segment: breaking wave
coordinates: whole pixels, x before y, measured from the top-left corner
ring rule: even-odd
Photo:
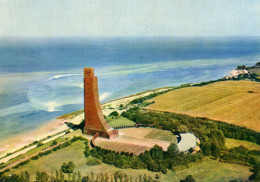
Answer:
[[[100,101],[102,101],[108,97],[111,93],[109,92],[104,92],[106,93],[102,93],[99,98]]]

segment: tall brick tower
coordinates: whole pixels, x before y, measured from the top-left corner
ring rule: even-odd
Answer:
[[[95,135],[97,132],[100,136],[111,139],[119,136],[118,131],[111,128],[105,119],[102,113],[101,107],[99,99],[98,88],[97,78],[94,74],[94,68],[84,68],[84,102],[85,118],[85,122],[84,133],[92,135]]]

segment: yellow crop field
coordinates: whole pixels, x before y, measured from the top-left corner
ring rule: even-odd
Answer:
[[[146,107],[148,109],[173,112],[185,114],[193,116],[204,117],[216,120],[223,121],[241,126],[244,126],[248,128],[256,131],[260,131],[260,83],[251,81],[225,81],[221,82],[218,82],[203,86],[199,87],[191,87],[174,90],[170,92],[163,94],[149,100],[156,102]]]

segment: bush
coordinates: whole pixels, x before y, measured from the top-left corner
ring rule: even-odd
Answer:
[[[117,111],[113,111],[113,112],[108,115],[113,117],[114,115],[115,117],[119,116],[119,113]]]
[[[167,168],[163,166],[161,170],[163,174],[167,174]]]
[[[55,140],[54,140],[51,145],[52,146],[57,145],[57,141]]]
[[[195,182],[195,180],[192,175],[188,175],[184,180],[180,180],[180,182]]]
[[[39,142],[37,145],[37,147],[40,147],[44,145],[43,143]]]
[[[31,158],[32,160],[36,160],[40,157],[37,155]]]
[[[155,177],[156,179],[160,179],[161,175],[162,174],[156,174]]]
[[[238,71],[239,70],[243,70],[246,69],[246,66],[244,65],[241,65],[237,66]]]

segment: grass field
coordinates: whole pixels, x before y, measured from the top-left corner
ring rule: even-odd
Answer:
[[[259,76],[260,76],[260,68],[251,68],[247,70],[251,72],[249,73],[254,73]]]
[[[218,82],[200,87],[191,87],[175,90],[158,96],[149,100],[150,101],[155,101],[155,103],[148,106],[145,108],[149,109],[179,113],[190,115],[194,116],[205,117],[216,120],[223,121],[234,124],[246,127],[256,131],[260,131],[260,127],[259,123],[260,119],[260,114],[259,110],[260,106],[260,82],[244,81],[225,81],[223,82]]]
[[[125,169],[121,169],[102,163],[100,165],[96,165],[92,166],[86,164],[89,159],[85,158],[83,153],[84,149],[84,145],[83,141],[77,141],[71,145],[67,147],[52,153],[46,156],[43,156],[37,160],[32,160],[27,164],[9,172],[7,174],[15,173],[19,173],[26,170],[30,172],[33,179],[37,171],[46,171],[50,174],[56,171],[56,169],[60,169],[63,162],[73,161],[76,166],[76,171],[80,171],[82,176],[86,174],[86,172],[90,172],[92,171],[96,173],[102,172],[105,173],[112,173],[117,171],[121,171],[125,172],[129,175],[136,176],[143,174],[149,175],[154,178],[157,173],[144,170]],[[191,174],[195,177],[196,181],[227,181],[231,179],[235,179],[244,180],[248,178],[250,174],[248,167],[232,164],[221,163],[217,161],[211,160],[206,160],[206,161],[184,170],[176,172],[169,171],[166,175],[162,175],[160,181],[169,181],[178,182],[182,179]]]
[[[22,159],[28,156],[32,156],[31,155],[41,151],[51,146],[52,145],[52,141],[51,141],[47,143],[46,143],[39,147],[33,148],[35,149],[30,150],[27,152],[23,154],[19,155],[16,157],[12,159],[5,163],[7,165],[11,164],[20,160],[21,159]],[[68,138],[58,138],[56,139],[55,139],[58,143],[66,140]]]
[[[201,163],[187,169],[181,171],[175,172],[170,172],[165,175],[162,176],[161,181],[166,182],[171,181],[178,182],[181,180],[179,179],[184,179],[187,175],[191,174],[197,182],[225,182],[229,181],[233,179],[242,180],[247,180],[248,178],[251,174],[248,167],[234,164],[223,163],[213,160],[208,160]]]
[[[227,138],[226,137],[226,141],[225,144],[227,148],[231,148],[240,146],[241,145],[245,147],[250,150],[260,150],[260,145],[258,145],[254,143],[246,141],[233,139]]]
[[[111,127],[115,127],[126,126],[134,126],[135,124],[136,123],[124,117],[118,117],[120,118],[113,119],[109,119],[108,122]]]
[[[159,140],[168,141],[172,143],[177,143],[177,139],[176,138],[171,132],[166,130],[155,129],[151,131],[151,132],[144,136],[144,138],[147,138]]]

